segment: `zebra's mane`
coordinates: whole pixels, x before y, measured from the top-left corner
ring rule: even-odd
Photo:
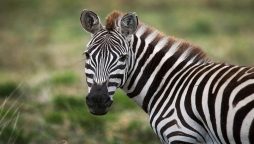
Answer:
[[[108,30],[112,30],[117,27],[116,25],[120,17],[121,18],[123,15],[123,13],[119,11],[114,11],[110,13],[106,18],[106,29]]]
[[[154,41],[158,41],[157,42],[161,39],[167,37],[168,39],[167,45],[168,45],[169,49],[173,43],[178,41],[180,44],[178,47],[178,52],[181,52],[179,53],[186,51],[188,48],[189,52],[189,56],[191,57],[195,57],[195,61],[205,62],[210,61],[206,54],[203,51],[200,47],[193,44],[185,40],[173,37],[174,36],[168,36],[154,28],[143,23],[139,21],[139,24],[138,29],[142,27],[145,27],[146,29],[143,35],[143,37],[147,37],[150,34],[156,31],[158,34],[155,39]],[[120,19],[124,14],[123,12],[117,11],[112,11],[106,18],[106,24],[105,26],[107,30],[112,30],[117,28],[118,27],[117,24],[118,24]]]

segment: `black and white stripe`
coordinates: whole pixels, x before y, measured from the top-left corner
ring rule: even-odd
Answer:
[[[128,39],[120,33],[117,29],[109,30],[103,29],[93,35],[93,39],[89,42],[87,51],[86,72],[88,87],[91,87],[93,81],[100,83],[108,80],[108,89],[112,98],[117,87],[121,87],[127,94],[131,98],[149,114],[150,122],[153,129],[163,143],[230,143],[234,144],[243,143],[254,143],[254,68],[230,65],[222,63],[216,63],[208,60],[200,49],[186,42],[180,40],[165,36],[145,25],[140,24],[135,34],[131,35]]]

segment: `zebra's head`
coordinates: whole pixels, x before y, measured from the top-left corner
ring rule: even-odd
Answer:
[[[133,60],[132,56],[132,52],[130,44],[132,37],[136,30],[138,25],[138,21],[137,16],[133,13],[128,13],[125,15],[121,15],[120,13],[116,13],[112,15],[107,20],[106,26],[102,25],[98,16],[94,12],[87,10],[83,10],[81,14],[80,20],[83,27],[87,32],[91,33],[91,41],[87,44],[87,48],[84,53],[86,57],[85,65],[85,69],[86,79],[88,87],[88,94],[86,98],[86,102],[88,106],[91,113],[97,115],[103,115],[107,113],[109,108],[113,102],[113,96],[117,88],[123,86],[127,78],[128,71]]]

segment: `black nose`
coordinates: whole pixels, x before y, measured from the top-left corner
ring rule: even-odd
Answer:
[[[108,107],[112,104],[111,100],[112,101],[108,95],[93,95],[89,94],[86,98],[87,105],[90,107],[95,107],[93,106],[102,107]]]
[[[106,113],[108,109],[111,105],[113,101],[111,99],[109,96],[106,83],[101,84],[97,84],[95,83],[91,88],[91,90],[87,97],[86,98],[86,102],[89,108],[90,112],[97,115],[101,115]]]
[[[107,102],[105,101],[108,101],[110,99],[109,96],[106,83],[100,84],[94,83],[92,87],[91,86],[91,90],[86,99],[88,104],[88,105],[92,106],[92,104],[102,104]]]
[[[88,106],[90,113],[94,114],[95,115],[103,115],[107,113],[109,108],[113,102],[110,98],[109,96],[105,97],[100,96],[96,95],[98,96],[92,96],[88,95],[86,98],[86,102]]]

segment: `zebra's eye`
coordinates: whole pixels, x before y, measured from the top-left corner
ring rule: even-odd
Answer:
[[[86,58],[86,59],[90,59],[90,56],[88,52],[84,52],[84,54]]]
[[[126,54],[124,54],[120,56],[119,61],[124,62],[128,57],[128,55]]]

